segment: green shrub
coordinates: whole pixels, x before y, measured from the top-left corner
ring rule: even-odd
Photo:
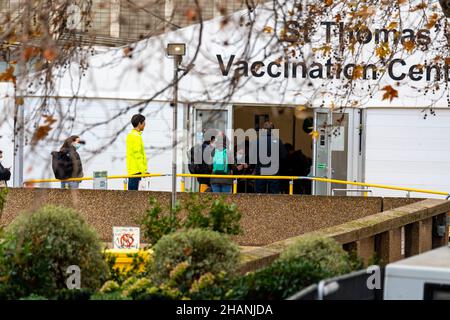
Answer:
[[[328,278],[337,275],[327,269],[322,269],[318,264],[303,258],[289,260],[277,260],[271,265],[255,272],[251,272],[235,280],[224,298],[225,299],[241,300],[239,299],[252,300],[258,299],[265,300],[284,299],[294,294],[304,288],[325,278]]]
[[[3,211],[5,205],[8,192],[8,189],[6,188],[2,188],[4,189],[0,189],[0,219],[1,219]],[[0,228],[1,230],[1,226]]]
[[[156,243],[159,239],[165,235],[176,231],[181,227],[180,220],[178,216],[179,208],[178,206],[172,210],[172,214],[164,213],[160,205],[155,198],[150,198],[149,201],[150,208],[146,212],[146,213],[140,223],[143,227],[143,233],[145,238],[152,244]]]
[[[234,235],[241,233],[240,221],[242,216],[237,208],[236,204],[229,204],[225,202],[223,197],[214,200],[211,196],[206,196],[202,198],[195,194],[191,194],[191,196],[183,203],[182,208],[187,211],[187,217],[184,223],[184,228],[201,228],[219,232],[222,233]]]
[[[170,215],[170,209],[164,210],[154,198],[151,198],[149,202],[150,206],[143,218],[139,223],[143,226],[143,233],[145,238],[152,244],[156,243],[161,237],[181,229],[206,229],[222,233],[235,235],[241,233],[240,221],[242,216],[235,204],[229,204],[225,202],[223,197],[214,200],[211,196],[205,196],[201,198],[195,194],[191,194],[188,198],[179,203]],[[183,221],[179,215],[181,211],[186,212],[186,217]]]
[[[132,300],[131,298],[123,296],[121,292],[119,291],[115,292],[105,293],[98,292],[92,295],[90,299],[91,300]]]
[[[327,270],[336,275],[350,272],[355,268],[354,263],[349,254],[342,249],[341,245],[331,238],[315,236],[305,236],[289,247],[280,255],[280,260],[293,260],[301,258],[307,260],[322,269]]]
[[[177,287],[183,294],[189,291],[193,283],[206,273],[217,275],[222,272],[231,273],[235,272],[239,262],[239,248],[229,240],[227,236],[214,231],[198,229],[193,229],[167,235],[160,239],[154,247],[154,258],[150,269],[150,273],[154,278],[157,284],[165,283],[172,287]]]
[[[56,206],[45,206],[35,211],[23,214],[16,219],[11,225],[7,227],[0,242],[0,298],[16,298],[25,297],[34,294],[44,296],[48,298],[57,298],[59,293],[67,288],[66,281],[70,274],[65,273],[70,265],[79,265],[81,272],[81,288],[93,291],[99,287],[106,279],[108,275],[108,269],[102,255],[101,245],[95,233],[75,210]]]
[[[45,297],[33,294],[32,294],[26,297],[21,298],[18,300],[49,300]]]
[[[235,280],[224,298],[231,299],[284,299],[307,287],[324,279],[348,273],[354,270],[362,268],[362,261],[356,257],[345,252],[340,245],[334,239],[315,236],[302,237],[298,242],[290,246],[286,251],[281,254],[279,259],[269,266],[256,272],[252,272]]]

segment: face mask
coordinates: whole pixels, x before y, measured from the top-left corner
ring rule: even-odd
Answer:
[[[77,143],[78,144],[75,144],[73,145],[76,150],[78,150],[81,146],[81,145]]]

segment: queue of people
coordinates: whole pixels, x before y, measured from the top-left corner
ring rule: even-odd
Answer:
[[[189,155],[189,170],[191,174],[237,175],[304,176],[308,175],[313,161],[299,150],[295,151],[292,145],[283,143],[280,138],[274,139],[271,134],[274,127],[273,122],[267,121],[263,126],[261,134],[255,143],[256,149],[250,150],[250,144],[248,140],[242,145],[238,145],[235,151],[230,150],[229,143],[226,137],[222,134],[217,137],[212,137],[202,143],[191,148]],[[273,194],[284,193],[289,193],[289,181],[285,180],[281,181],[276,179],[238,179],[237,193],[269,193]],[[208,191],[224,193],[231,193],[234,179],[226,178],[208,178],[200,177],[196,179],[200,185],[200,192]],[[304,180],[296,180],[294,184],[294,193],[301,194],[311,194],[311,182]],[[259,159],[260,148],[264,148],[268,159]],[[250,157],[251,152],[258,154],[256,163],[251,164]],[[269,161],[263,161],[269,159],[276,152],[277,165]],[[279,150],[271,150],[275,147]]]
[[[311,165],[311,159],[303,154],[301,150],[294,150],[292,145],[283,143],[281,139],[272,137],[273,122],[268,121],[263,124],[262,131],[256,142],[256,149],[250,150],[249,140],[231,151],[229,139],[222,133],[204,140],[202,144],[192,147],[189,153],[189,171],[193,174],[236,175],[304,176],[308,175]],[[74,135],[66,139],[58,152],[52,152],[52,166],[56,179],[64,180],[83,177],[83,166],[78,150],[84,142],[79,137]],[[129,176],[148,174],[147,160],[142,135],[146,125],[144,115],[136,114],[131,119],[132,128],[126,139],[126,160],[127,172]],[[289,182],[275,179],[238,179],[238,193],[267,193],[276,194],[289,192]],[[201,192],[232,193],[233,179],[218,177],[197,177]],[[294,181],[294,193],[311,194],[311,187],[309,181]],[[10,176],[9,169],[4,168],[0,162],[0,187],[6,183]],[[81,181],[61,181],[61,188],[68,189],[78,189]],[[138,190],[141,177],[128,178],[128,190]],[[250,164],[250,152],[257,152],[256,163]],[[260,148],[267,154],[267,159],[260,159]],[[274,158],[277,163],[272,162],[272,154],[277,155]],[[2,155],[0,150],[0,161]]]

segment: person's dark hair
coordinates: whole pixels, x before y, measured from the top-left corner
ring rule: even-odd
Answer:
[[[294,151],[294,149],[293,145],[289,143],[285,143],[284,145],[286,150],[289,152],[290,151]]]
[[[132,116],[131,123],[135,129],[141,122],[142,124],[145,120],[145,116],[144,116],[140,114],[136,114]]]
[[[275,128],[274,125],[271,121],[266,121],[265,123],[264,121],[263,128],[264,129],[265,129],[269,131],[270,131],[270,130]]]
[[[78,138],[79,140],[79,136],[75,135],[74,135],[72,136],[71,136],[65,140],[60,150],[61,151],[62,151],[71,147],[73,142],[77,140]]]

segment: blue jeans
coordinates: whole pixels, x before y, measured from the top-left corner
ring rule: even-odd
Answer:
[[[78,181],[62,181],[61,184],[61,188],[64,189],[78,189],[79,187],[80,182]]]
[[[129,178],[128,181],[128,190],[138,190],[139,188],[139,183],[141,179],[142,178]]]
[[[232,187],[232,185],[228,184],[213,184],[211,185],[212,189],[212,192],[217,193],[231,193]]]

